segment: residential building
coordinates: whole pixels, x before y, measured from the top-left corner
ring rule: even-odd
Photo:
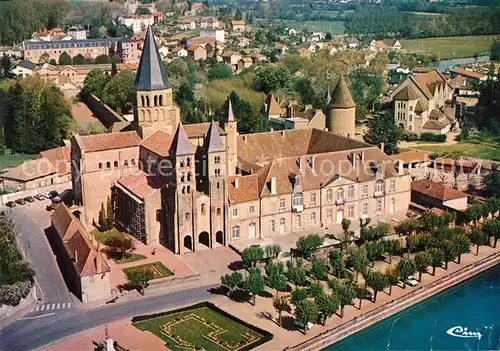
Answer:
[[[370,43],[370,50],[375,51],[389,51],[391,50],[396,51],[400,51],[402,48],[401,42],[399,40],[395,39],[385,39],[383,40],[372,40]]]
[[[202,46],[192,46],[187,49],[187,57],[192,59],[195,61],[201,60],[205,60],[207,57],[207,50]]]
[[[143,15],[135,15],[128,17],[121,16],[117,19],[119,23],[128,27],[132,28],[133,32],[136,33],[143,31],[149,26],[155,25],[155,19],[153,14],[145,14]]]
[[[194,16],[198,15],[204,6],[205,5],[201,2],[192,2],[194,3],[190,3],[190,7],[189,11],[186,11],[186,15]]]
[[[52,224],[48,234],[50,243],[57,259],[58,264],[69,290],[84,303],[99,301],[103,301],[111,296],[111,283],[110,281],[111,269],[102,255],[93,244],[88,233],[80,222],[62,202],[50,217]]]
[[[173,56],[182,57],[188,57],[188,50],[183,47],[177,47],[173,49],[172,48],[171,52]]]
[[[245,30],[245,21],[243,20],[234,20],[232,21],[231,22],[231,27],[232,31],[237,32],[244,32]]]
[[[452,94],[453,90],[443,75],[435,69],[431,71],[408,77],[403,82],[392,94],[392,98],[394,101],[394,117],[397,124],[402,127],[405,131],[418,134],[427,132],[437,134],[445,134],[456,127],[455,109],[455,105],[452,100]]]
[[[254,65],[252,58],[247,56],[241,58],[237,65],[237,72],[240,72],[244,70],[245,69],[249,68]]]
[[[73,37],[69,35],[66,34],[61,28],[57,27],[49,30],[45,29],[39,32],[34,32],[32,35],[31,41],[37,42],[38,41],[52,41],[69,40],[73,39]]]
[[[455,67],[450,69],[450,71],[452,78],[456,78],[458,77],[463,78],[462,80],[463,84],[461,85],[474,85],[487,80],[488,76],[484,74],[477,72],[471,70],[471,69],[460,67]]]
[[[225,245],[245,239],[255,239],[310,230],[316,231],[341,222],[343,218],[380,217],[407,210],[410,198],[410,177],[403,167],[396,168],[392,160],[377,147],[326,131],[312,128],[241,135],[237,133],[237,120],[229,100],[224,119],[220,124],[214,122],[185,125],[181,124],[179,110],[172,102],[172,89],[165,72],[152,34],[149,30],[134,86],[138,104],[134,115],[133,130],[102,135],[74,136],[71,141],[72,172],[75,203],[83,208],[81,219],[88,224],[98,217],[99,209],[110,195],[117,225],[147,245],[164,245],[177,254]]]
[[[203,29],[206,28],[218,28],[219,26],[219,20],[215,17],[209,16],[211,17],[201,17],[199,20],[199,27]]]
[[[67,34],[73,38],[75,40],[86,40],[87,38],[87,33],[85,28],[81,26],[73,26],[68,29]]]
[[[196,29],[196,22],[194,18],[184,18],[178,20],[179,29],[184,30],[191,30]]]
[[[11,73],[18,77],[24,77],[33,75],[35,73],[37,66],[36,64],[27,60],[21,60],[11,71]]]
[[[411,201],[428,208],[438,208],[444,210],[452,210],[463,211],[467,209],[468,203],[468,195],[460,191],[436,182],[424,179],[415,181],[411,183]]]
[[[242,59],[242,55],[236,52],[230,51],[225,51],[222,55],[223,62],[227,64],[233,71],[236,71],[237,69],[238,62]]]
[[[283,43],[276,43],[274,47],[274,51],[278,54],[276,55],[284,56],[286,52],[288,49],[287,45]]]
[[[224,43],[225,41],[225,30],[217,27],[206,27],[200,30],[200,37],[203,38],[211,38],[215,39],[215,41]]]
[[[347,49],[355,49],[359,47],[359,42],[357,38],[352,36],[350,37],[345,37],[344,40],[344,48]]]
[[[23,52],[22,48],[15,46],[0,46],[0,56],[6,55],[14,59],[19,59],[23,57]]]

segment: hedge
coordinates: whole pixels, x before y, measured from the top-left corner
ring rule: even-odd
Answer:
[[[447,135],[445,134],[439,135],[441,134],[426,133],[422,133],[420,138],[421,138],[422,141],[441,142],[445,142],[447,139]]]
[[[0,285],[0,306],[3,305],[15,306],[19,304],[22,299],[28,296],[32,286],[33,285],[31,281],[21,281],[23,282],[18,282],[11,285]]]

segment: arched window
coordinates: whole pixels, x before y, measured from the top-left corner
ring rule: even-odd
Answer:
[[[185,173],[182,173],[181,178],[181,182],[185,182]]]
[[[159,97],[159,105],[162,106],[163,106],[163,97],[161,94]]]
[[[348,187],[348,199],[354,199],[355,195],[355,187],[352,185]]]
[[[144,107],[145,105],[145,99],[143,95],[141,95],[141,107]]]
[[[384,181],[382,180],[377,180],[375,183],[374,192],[377,193],[383,193],[384,191]]]
[[[99,162],[98,168],[101,169],[102,169],[103,165],[102,162]]]
[[[109,169],[111,168],[111,164],[108,160],[108,162],[106,162],[106,168]]]
[[[297,227],[301,227],[301,217],[300,215],[296,215],[295,220],[295,226]]]
[[[150,107],[150,97],[148,96],[146,96],[146,101],[147,107]]]
[[[191,181],[192,174],[190,171],[187,175],[187,181]]]
[[[186,160],[186,165],[187,167],[191,166],[191,158],[188,157]]]
[[[232,229],[232,237],[235,238],[239,238],[240,236],[240,227],[238,226],[233,226]]]
[[[183,186],[182,189],[182,194],[185,194],[185,186]]]
[[[135,159],[131,159],[131,165],[134,166],[135,166]]]
[[[284,233],[285,231],[285,218],[281,218],[280,220],[280,224],[279,231],[280,233]]]
[[[326,193],[326,200],[327,202],[331,202],[333,199],[333,193],[332,189],[328,189]]]
[[[344,197],[344,190],[343,188],[339,188],[336,192],[336,200],[339,201],[343,201]]]
[[[270,220],[269,225],[269,231],[271,232],[275,232],[275,222],[274,220]]]
[[[205,209],[206,205],[204,204],[202,204],[201,207],[201,213],[204,214],[205,213]]]
[[[311,222],[314,226],[316,223],[316,213],[314,212],[312,213],[311,214]]]
[[[187,193],[190,193],[190,187],[188,184],[187,189]]]
[[[381,200],[377,200],[376,205],[376,212],[378,213],[382,212],[382,202]]]
[[[191,213],[187,212],[185,214],[185,220],[188,221],[190,220],[190,214]]]
[[[395,212],[395,200],[393,197],[390,201],[390,207],[389,211],[391,214]]]
[[[128,165],[128,160],[124,160],[124,166],[127,167]]]
[[[293,206],[295,207],[304,205],[303,204],[303,194],[301,193],[295,193],[293,196]]]
[[[117,168],[118,166],[118,161],[114,161],[114,167]]]
[[[158,106],[158,97],[156,94],[154,97],[154,106]]]

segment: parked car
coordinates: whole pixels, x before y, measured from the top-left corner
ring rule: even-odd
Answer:
[[[294,321],[294,325],[295,325],[300,328],[302,329],[304,328],[304,324],[296,319]],[[308,322],[306,328],[307,330],[311,330],[314,324],[310,322]]]
[[[43,193],[39,194],[43,196],[47,199],[50,199],[51,195],[50,197],[50,192],[45,192]]]
[[[18,204],[23,205],[27,202],[22,198],[18,198],[20,199],[16,199],[15,202]]]
[[[42,201],[46,199],[47,197],[42,193],[40,194],[38,194],[33,197],[40,201]]]
[[[412,287],[414,287],[418,285],[419,284],[417,280],[412,276],[408,276],[406,280],[405,279],[406,284]]]
[[[366,289],[364,293],[364,294],[363,298],[369,300],[373,300],[374,298],[374,293],[371,291],[367,289]]]
[[[52,191],[50,191],[49,195],[49,199],[50,197],[51,199],[56,197],[60,194],[56,191],[54,190]]]
[[[7,207],[12,207],[10,208],[16,207],[16,203],[12,201],[8,201],[6,204]]]
[[[28,196],[24,198],[25,201],[30,202],[30,203],[35,201],[35,198],[32,196]]]

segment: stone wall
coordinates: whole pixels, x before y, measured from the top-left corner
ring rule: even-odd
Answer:
[[[36,285],[35,283],[32,287],[30,292],[26,298],[22,299],[18,305],[16,306],[1,305],[0,308],[0,320],[4,320],[9,317],[26,307],[32,303],[36,302],[37,298],[36,289]]]
[[[86,97],[86,104],[93,113],[106,128],[110,127],[116,122],[121,122],[126,121],[125,119],[100,100],[97,96],[91,94]]]

